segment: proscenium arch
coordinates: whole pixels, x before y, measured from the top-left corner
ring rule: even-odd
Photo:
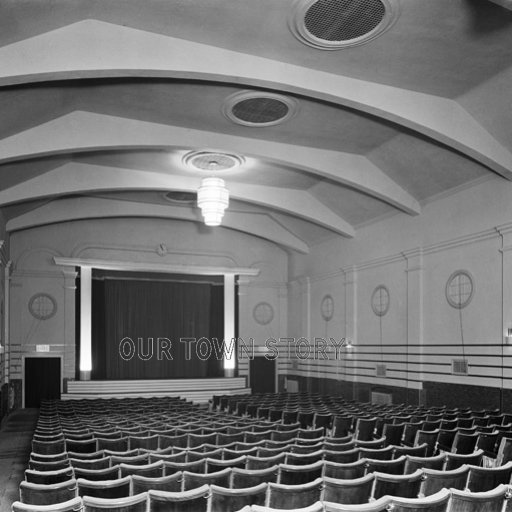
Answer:
[[[137,76],[197,79],[242,84],[298,94],[350,107],[391,121],[423,134],[467,155],[508,179],[512,179],[512,154],[454,100],[318,71],[268,59],[131,28],[96,20],[85,20],[0,48],[0,62],[5,63],[0,70],[0,86],[70,78],[117,77]]]

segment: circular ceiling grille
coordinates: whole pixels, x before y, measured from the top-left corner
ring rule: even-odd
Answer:
[[[395,0],[302,0],[298,4],[291,28],[295,35],[302,41],[312,46],[323,49],[336,49],[363,43],[375,37],[390,27],[396,19],[398,11]]]
[[[215,172],[229,170],[237,167],[243,163],[243,158],[237,155],[214,152],[192,152],[185,155],[184,160],[185,163],[197,170]]]
[[[223,106],[223,113],[231,120],[238,124],[248,126],[259,127],[275,125],[281,123],[290,118],[295,114],[297,106],[296,102],[290,98],[276,94],[270,93],[264,93],[253,91],[244,91],[230,96],[226,100]]]

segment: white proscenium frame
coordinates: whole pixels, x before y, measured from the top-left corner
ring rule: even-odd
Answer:
[[[224,340],[229,344],[235,337],[235,290],[236,276],[242,275],[256,277],[259,273],[259,269],[249,268],[209,267],[199,266],[165,265],[146,264],[135,262],[130,262],[54,257],[55,265],[79,267],[80,269],[80,380],[90,380],[92,368],[92,349],[91,322],[92,300],[92,269],[169,273],[173,273],[197,275],[224,275]],[[225,377],[233,377],[235,373],[236,350],[231,357],[224,358],[224,371]]]

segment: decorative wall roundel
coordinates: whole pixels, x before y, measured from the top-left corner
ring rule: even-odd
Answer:
[[[320,306],[321,314],[322,316],[325,321],[329,321],[332,319],[334,311],[334,301],[331,295],[325,295],[322,300],[321,303],[321,308]]]
[[[378,316],[384,316],[388,312],[390,304],[390,296],[389,291],[386,286],[382,285],[378,285],[374,290],[372,294],[371,301],[371,306],[374,313]]]
[[[273,320],[274,316],[274,310],[271,304],[267,302],[261,302],[256,304],[253,310],[253,317],[256,322],[261,325],[267,325]]]
[[[467,306],[471,302],[474,292],[474,285],[473,278],[470,273],[464,270],[457,270],[451,274],[447,281],[445,291],[447,302],[453,307],[457,309],[461,309]]]
[[[56,301],[54,297],[46,293],[37,293],[31,297],[29,301],[28,306],[29,311],[33,317],[39,320],[45,320],[50,318],[55,315],[57,309],[57,305]]]

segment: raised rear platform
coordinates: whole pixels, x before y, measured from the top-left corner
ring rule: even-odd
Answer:
[[[215,395],[223,394],[227,395],[242,394],[249,394],[252,390],[246,387],[246,377],[240,377],[227,378],[181,379],[134,380],[68,381],[67,392],[62,394],[62,400],[79,399],[145,397],[178,396],[197,403],[206,403]]]

